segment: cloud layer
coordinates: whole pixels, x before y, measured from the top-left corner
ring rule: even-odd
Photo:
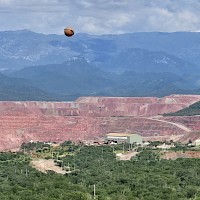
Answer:
[[[130,32],[147,31],[161,31],[165,32],[184,31],[200,31],[200,0],[94,0],[37,0],[0,0],[0,17],[1,21],[0,26],[0,31],[9,30],[29,29],[36,32],[63,34],[63,29],[67,26],[73,26],[77,32],[80,32],[92,34],[114,34]]]

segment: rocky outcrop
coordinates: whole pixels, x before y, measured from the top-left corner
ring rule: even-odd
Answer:
[[[188,117],[184,118],[174,117],[165,117],[157,116],[160,114],[177,111],[190,105],[195,102],[200,101],[200,96],[196,95],[170,95],[172,96],[161,98],[150,98],[152,97],[141,98],[87,97],[78,98],[75,102],[0,102],[0,150],[9,150],[19,148],[23,142],[36,141],[49,141],[60,142],[68,140],[72,140],[76,141],[83,140],[96,139],[102,137],[109,132],[126,132],[124,131],[138,132],[143,136],[145,140],[167,140],[171,139],[176,140],[181,140],[184,136],[189,134],[191,130],[195,130],[199,128],[200,117]]]

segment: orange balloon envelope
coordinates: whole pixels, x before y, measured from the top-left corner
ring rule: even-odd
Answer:
[[[64,29],[64,34],[68,37],[70,37],[74,35],[74,31],[73,28],[69,27],[68,27]]]

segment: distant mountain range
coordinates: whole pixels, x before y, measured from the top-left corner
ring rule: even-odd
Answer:
[[[0,99],[1,101],[6,100],[4,101],[11,100],[25,100],[29,101],[40,100],[54,100],[53,95],[52,96],[45,92],[39,89],[34,87],[30,82],[24,79],[14,78],[10,78],[0,74]]]
[[[157,32],[147,33],[135,33],[116,35],[101,35],[97,36],[84,34],[76,34],[74,37],[68,38],[63,35],[47,35],[35,33],[28,30],[23,30],[19,31],[8,31],[0,32],[0,69],[2,74],[0,78],[1,83],[0,88],[1,93],[0,100],[70,100],[80,96],[138,96],[162,96],[169,95],[173,93],[192,94],[200,94],[200,58],[199,54],[200,50],[200,33],[177,32],[175,33],[161,33]]]

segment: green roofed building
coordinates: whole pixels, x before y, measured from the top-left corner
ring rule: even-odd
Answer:
[[[142,136],[138,135],[140,134],[124,133],[108,133],[107,135],[106,133],[105,141],[108,142],[126,143],[131,144],[135,143],[140,144],[142,144]]]

